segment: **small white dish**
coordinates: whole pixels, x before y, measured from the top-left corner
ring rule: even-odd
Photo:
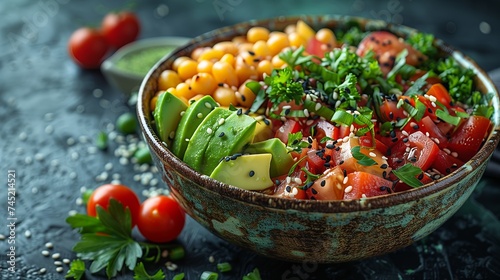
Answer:
[[[153,67],[156,62],[177,48],[187,43],[191,38],[179,37],[157,37],[153,38],[143,39],[132,42],[119,49],[102,63],[100,68],[107,81],[114,87],[118,89],[127,95],[138,89],[147,73],[142,74],[136,69],[127,68],[124,59],[135,54],[149,50],[157,52],[158,48],[164,48],[166,49],[164,54],[159,56],[157,61],[150,62],[152,64],[148,69]],[[140,63],[148,63],[144,61],[140,61]],[[151,55],[148,59],[152,59]],[[139,65],[143,67],[145,65]]]

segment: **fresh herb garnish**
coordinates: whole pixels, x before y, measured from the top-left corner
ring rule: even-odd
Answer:
[[[280,104],[282,102],[291,102],[293,101],[297,104],[301,104],[304,93],[301,83],[294,81],[293,70],[287,67],[282,69],[276,70],[269,76],[265,78],[265,82],[268,86],[266,92],[269,99],[274,105]]]
[[[77,260],[73,260],[70,264],[70,268],[65,276],[65,278],[71,278],[77,280],[81,280],[84,275],[86,270],[84,261],[83,261],[79,259],[75,259]]]
[[[109,278],[113,277],[125,267],[133,271],[135,269],[138,259],[145,257],[149,260],[158,261],[161,256],[161,250],[167,248],[176,248],[180,246],[171,244],[161,245],[136,241],[132,236],[131,217],[130,210],[114,199],[110,199],[107,210],[97,205],[97,214],[98,218],[89,216],[84,214],[78,214],[67,217],[66,221],[72,228],[77,229],[81,235],[81,240],[72,248],[79,258],[83,260],[88,260],[92,261],[89,269],[92,274],[105,269]],[[157,253],[152,257],[147,258],[149,251],[156,251]]]
[[[161,280],[165,279],[165,276],[162,270],[160,269],[154,274],[153,275],[149,275],[145,268],[143,263],[141,262],[136,265],[136,266],[134,270],[134,275],[133,279],[136,280]]]
[[[410,163],[408,163],[395,170],[392,170],[393,174],[401,180],[401,181],[414,188],[419,187],[423,185],[424,184],[415,177],[421,174],[422,174],[422,170],[418,167],[415,166]]]
[[[308,142],[304,141],[303,140],[303,135],[301,131],[294,133],[289,133],[288,138],[287,148],[291,151],[294,151],[299,153],[301,152],[303,148],[307,148],[310,144]]]
[[[438,49],[437,48],[434,44],[434,36],[431,34],[424,33],[420,32],[415,32],[407,38],[406,42],[412,46],[423,54],[429,57],[436,57],[438,53]]]
[[[365,166],[369,166],[376,165],[377,163],[375,160],[368,156],[362,153],[361,152],[361,148],[360,146],[356,146],[350,149],[353,157],[357,160],[358,164]]]

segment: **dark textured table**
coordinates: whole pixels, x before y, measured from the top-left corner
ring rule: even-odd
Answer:
[[[0,175],[2,179],[0,195],[0,279],[63,279],[69,265],[63,263],[63,272],[57,272],[52,254],[60,254],[59,261],[75,259],[71,249],[79,238],[64,221],[71,211],[84,212],[84,207],[78,202],[83,189],[92,189],[105,182],[118,181],[134,188],[144,199],[145,192],[165,187],[153,167],[134,165],[126,153],[140,143],[137,136],[124,137],[115,131],[114,122],[120,114],[134,109],[125,96],[107,84],[100,72],[80,70],[67,56],[66,43],[72,31],[83,25],[98,25],[101,18],[111,10],[130,7],[140,15],[143,26],[141,38],[164,36],[195,36],[218,27],[254,18],[266,18],[279,15],[314,14],[328,13],[356,15],[394,21],[432,33],[455,46],[476,60],[500,85],[500,71],[493,70],[500,65],[500,18],[496,15],[495,1],[482,1],[480,6],[474,1],[453,1],[451,10],[441,1],[439,5],[429,1],[391,0],[374,3],[362,0],[317,2],[295,1],[272,1],[223,0],[156,1],[128,1],[124,3],[118,1],[21,0],[0,2]],[[500,190],[498,186],[500,156],[495,154],[484,177],[471,197],[460,211],[435,232],[412,246],[377,258],[342,264],[320,265],[309,259],[300,264],[273,260],[236,247],[214,236],[190,219],[178,240],[186,249],[186,258],[174,263],[179,267],[174,271],[167,270],[162,264],[152,269],[163,267],[168,279],[184,271],[188,279],[198,279],[203,271],[216,271],[216,263],[229,261],[234,268],[230,273],[220,274],[220,279],[238,279],[255,268],[259,269],[264,279],[500,279]],[[16,176],[15,211],[8,215],[7,178],[9,173]],[[101,130],[110,134],[109,148],[103,152],[95,147],[94,140]],[[15,273],[9,272],[9,244],[11,239],[15,240]],[[105,279],[104,275],[86,274],[87,279]],[[9,223],[15,221],[14,237],[10,239]],[[116,277],[120,279],[131,279],[131,273]],[[46,248],[46,242],[52,243],[54,247]],[[45,249],[50,256],[42,255]]]

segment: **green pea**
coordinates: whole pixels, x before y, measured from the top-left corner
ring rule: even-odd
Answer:
[[[129,112],[128,112],[119,116],[116,122],[116,126],[119,131],[125,134],[128,134],[135,133],[137,125],[137,121],[135,115]]]
[[[147,147],[142,147],[138,149],[137,149],[135,153],[134,154],[134,158],[138,159],[137,160],[137,163],[141,164],[146,163],[152,163],[152,159],[150,151]]]
[[[101,131],[102,132],[99,132],[96,138],[95,143],[98,148],[102,150],[103,150],[107,149],[108,145],[108,138],[106,133]]]

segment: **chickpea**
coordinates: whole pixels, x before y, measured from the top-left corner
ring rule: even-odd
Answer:
[[[199,47],[194,50],[193,51],[191,54],[191,58],[194,60],[198,60],[198,59],[201,55],[204,52],[209,49],[211,48],[209,47]]]
[[[178,71],[178,68],[181,63],[186,60],[191,60],[191,58],[186,56],[182,56],[177,58],[176,58],[173,63],[172,66],[172,70],[177,71]]]
[[[262,40],[258,40],[260,41],[255,42],[254,46],[253,44],[252,50],[255,54],[257,56],[264,58],[268,56],[270,56],[270,50],[268,46],[266,41]]]
[[[199,62],[197,66],[197,71],[200,73],[210,73],[212,72],[213,62],[208,60],[203,60]]]
[[[220,104],[220,106],[225,106],[236,105],[238,101],[235,95],[235,91],[229,87],[223,86],[219,86],[214,92],[212,96],[216,102]]]
[[[246,52],[251,51],[252,51],[253,47],[253,44],[251,43],[243,43],[239,45],[238,44],[239,54]]]
[[[237,86],[239,85],[238,78],[234,69],[233,66],[226,62],[218,61],[219,62],[215,62],[212,68],[212,74],[217,84],[223,83],[227,83],[230,86]]]
[[[255,93],[246,86],[246,83],[250,82],[255,80],[250,79],[245,81],[245,82],[241,84],[236,93],[236,96],[240,105],[248,108],[251,107],[254,101],[256,96]]]
[[[196,74],[197,74],[197,68],[198,64],[196,61],[192,60],[184,60],[186,61],[182,61],[178,67],[177,71],[180,78],[185,81],[186,79],[190,78]]]
[[[257,71],[259,80],[263,80],[264,74],[268,75],[269,76],[271,75],[273,68],[271,61],[267,60],[263,60],[261,61],[260,61],[257,67]]]
[[[236,65],[235,64],[235,56],[233,54],[227,53],[219,60],[222,62],[226,62],[232,66]]]
[[[207,73],[197,73],[191,80],[191,88],[194,93],[199,94],[206,94],[204,95],[210,94],[216,89],[217,85],[217,84],[215,80],[211,74]]]
[[[229,41],[224,41],[222,42],[216,43],[213,47],[213,49],[222,51],[226,54],[231,54],[235,57],[238,53],[238,49],[237,45],[233,42]]]
[[[185,99],[189,99],[193,97],[193,96],[197,94],[194,92],[189,84],[185,82],[181,82],[183,83],[178,84],[176,88],[176,96],[180,97],[184,97]]]
[[[268,29],[263,27],[253,27],[249,29],[247,33],[247,38],[248,42],[254,43],[260,40],[264,40],[264,41],[268,40],[269,36],[270,33]]]
[[[277,55],[273,56],[273,57],[271,61],[273,68],[282,68],[287,64],[282,60],[281,59],[278,55]]]
[[[267,40],[267,44],[269,48],[270,52],[271,55],[275,55],[279,53],[286,47],[290,46],[290,42],[289,42],[287,34],[286,34],[282,32],[274,32],[274,33],[270,35],[269,39]]]
[[[178,74],[175,71],[171,70],[164,70],[160,75],[158,79],[158,88],[161,90],[165,90],[172,87],[176,87],[182,81]]]
[[[248,79],[253,79],[257,80],[258,73],[256,67],[252,65],[249,65],[243,62],[238,63],[238,60],[235,67],[235,70],[237,77],[239,81],[244,81]]]
[[[301,35],[296,32],[293,32],[288,35],[288,38],[291,46],[295,47],[306,46],[307,42],[306,41]]]
[[[216,61],[220,59],[225,53],[221,50],[213,49],[214,48],[210,48],[201,53],[197,60],[198,62],[204,60]]]

